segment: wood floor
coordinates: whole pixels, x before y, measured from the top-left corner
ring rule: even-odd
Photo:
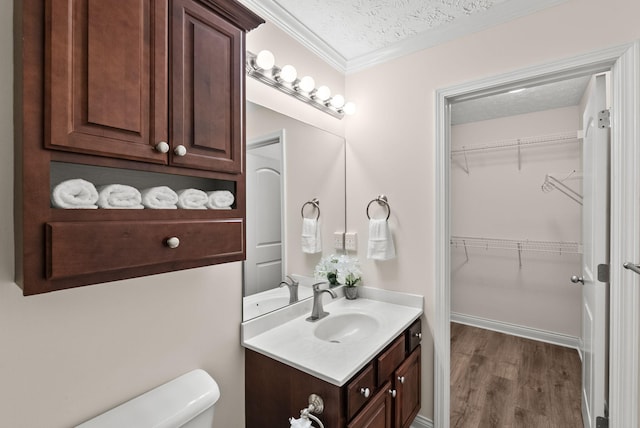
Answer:
[[[503,427],[542,428],[582,428],[581,403],[581,363],[576,350],[459,324],[451,323],[451,417],[450,424],[452,428],[490,428]]]

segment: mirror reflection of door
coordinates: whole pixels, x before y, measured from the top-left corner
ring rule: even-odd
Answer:
[[[279,137],[268,136],[254,140],[247,145],[246,172],[247,187],[246,191],[247,201],[247,253],[244,265],[245,285],[245,296],[268,290],[278,286],[284,275],[282,227],[282,144]]]

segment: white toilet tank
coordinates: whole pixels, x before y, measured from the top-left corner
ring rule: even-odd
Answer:
[[[183,375],[77,426],[76,428],[176,428],[180,427],[189,428],[212,428],[213,424],[214,405],[220,397],[220,392],[217,383],[203,370],[197,369]]]

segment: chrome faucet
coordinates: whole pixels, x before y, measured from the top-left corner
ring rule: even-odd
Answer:
[[[334,299],[337,298],[337,294],[333,290],[327,289],[320,289],[320,285],[328,283],[326,282],[320,282],[312,285],[313,292],[313,307],[311,315],[305,320],[313,322],[325,317],[330,314],[323,309],[322,294],[326,292],[330,294]]]
[[[282,287],[286,285],[288,287],[290,296],[289,303],[290,304],[294,303],[298,301],[298,290],[299,282],[295,280],[287,274],[286,278],[287,278],[292,282],[288,283],[285,278],[285,280],[280,282],[279,287]]]

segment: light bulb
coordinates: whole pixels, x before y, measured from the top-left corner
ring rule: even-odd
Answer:
[[[256,66],[263,70],[269,70],[273,68],[275,64],[275,58],[272,52],[265,50],[261,50],[257,55],[255,61]]]
[[[356,110],[356,104],[352,102],[348,102],[344,105],[343,109],[344,113],[348,115],[352,115],[355,114]]]
[[[287,83],[292,83],[296,80],[297,76],[297,72],[295,68],[291,65],[286,65],[284,66],[283,66],[278,75],[279,79]]]
[[[313,78],[309,76],[303,76],[298,83],[297,88],[298,88],[304,92],[309,93],[311,93],[315,87],[315,82]]]
[[[334,108],[339,109],[344,106],[345,102],[345,100],[343,96],[339,94],[337,94],[331,99],[330,103]]]
[[[317,88],[314,94],[314,97],[323,102],[329,99],[331,95],[331,91],[328,87],[323,85]]]

